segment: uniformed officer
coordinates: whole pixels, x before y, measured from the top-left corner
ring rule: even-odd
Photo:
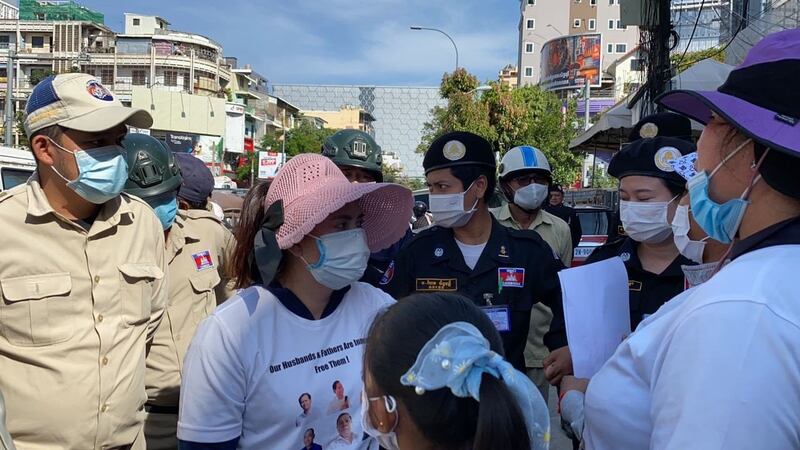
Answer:
[[[545,341],[551,349],[565,345],[560,289],[557,273],[563,266],[546,243],[534,231],[509,229],[499,224],[488,211],[487,199],[494,193],[496,164],[491,145],[482,137],[466,132],[452,132],[444,135],[433,142],[425,156],[423,163],[430,192],[430,206],[436,225],[417,234],[401,251],[390,270],[393,274],[388,291],[399,299],[415,292],[449,291],[461,293],[483,308],[497,326],[503,338],[506,357],[517,369],[524,370],[525,365],[523,353],[527,341],[532,305],[540,301],[553,308],[556,318]]]
[[[198,179],[206,179],[200,171],[205,171],[213,184],[213,177],[202,161],[190,154],[181,154],[198,164],[186,161],[179,167],[174,156],[158,139],[142,134],[129,134],[122,143],[127,153],[129,176],[124,192],[142,198],[153,208],[162,224],[166,238],[165,252],[169,274],[169,305],[159,326],[147,357],[146,385],[148,398],[146,406],[145,433],[148,450],[177,450],[177,426],[182,364],[190,342],[199,323],[233,292],[225,290],[228,277],[224,269],[231,240],[230,234],[212,212],[205,210],[179,210],[177,202],[178,188],[199,191],[194,185]],[[186,184],[182,184],[182,171],[185,175]]]
[[[120,194],[127,178],[127,166],[120,143],[126,133],[126,125],[149,129],[153,120],[146,111],[126,107],[93,76],[75,73],[47,77],[35,87],[27,103],[24,125],[38,168],[28,182],[2,194],[0,201],[0,246],[4,251],[0,267],[0,390],[5,396],[8,413],[8,428],[19,450],[50,448],[82,450],[108,448],[145,449],[142,431],[145,396],[145,353],[163,314],[167,293],[163,230],[151,207],[136,197]]]
[[[579,245],[582,235],[582,229],[580,221],[574,209],[574,208],[564,205],[564,192],[562,187],[558,184],[552,183],[549,187],[549,199],[545,206],[545,211],[561,219],[567,223],[570,229],[572,245],[573,249]]]
[[[323,155],[331,159],[343,173],[351,183],[383,182],[381,147],[376,142],[371,135],[363,131],[351,129],[345,129],[337,132],[325,139],[321,151]],[[365,282],[381,289],[385,289],[388,279],[386,272],[402,246],[406,242],[412,237],[411,226],[409,222],[409,230],[401,240],[384,250],[371,254],[366,271],[360,281]]]
[[[627,235],[596,249],[587,259],[587,263],[597,262],[618,255],[625,263],[629,279],[631,329],[635,329],[644,317],[653,313],[667,301],[684,290],[685,281],[681,265],[696,264],[680,254],[673,240],[671,224],[680,198],[685,193],[685,181],[668,162],[695,151],[695,145],[684,140],[668,137],[640,138],[630,144],[612,158],[608,171],[610,175],[620,180],[620,213],[622,224]]]
[[[543,210],[542,206],[548,195],[548,187],[552,182],[552,173],[548,160],[541,150],[531,146],[519,146],[511,149],[504,155],[500,165],[499,176],[500,189],[508,203],[490,210],[500,224],[514,229],[533,230],[548,244],[566,267],[571,265],[573,249],[570,228],[563,220]],[[549,352],[543,342],[543,337],[549,329],[552,316],[550,309],[542,303],[534,305],[525,353],[525,359],[527,374],[540,390],[545,401],[548,400],[550,386],[544,374],[543,363]]]

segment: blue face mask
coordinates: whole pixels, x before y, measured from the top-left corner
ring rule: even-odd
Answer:
[[[732,157],[751,141],[747,140],[729,155],[709,174],[704,171],[698,173],[689,180],[687,184],[689,192],[692,215],[697,223],[712,239],[725,244],[730,243],[735,237],[749,203],[746,199],[749,193],[750,187],[738,199],[733,199],[721,204],[711,199],[709,195],[709,183],[714,174]],[[756,177],[750,186],[756,183],[760,177]]]
[[[75,159],[79,173],[75,180],[69,180],[65,177],[53,166],[53,170],[56,174],[67,182],[66,186],[73,190],[84,199],[94,204],[102,204],[119,195],[122,191],[128,176],[128,166],[123,154],[124,149],[120,146],[116,145],[105,146],[87,150],[80,149],[73,152],[68,150],[52,140],[51,141],[57,148],[72,155]]]
[[[166,230],[172,227],[176,217],[178,209],[177,198],[174,195],[159,197],[147,200],[148,204],[152,207],[162,225],[163,229]]]

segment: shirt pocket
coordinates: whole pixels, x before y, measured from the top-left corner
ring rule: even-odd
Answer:
[[[123,306],[123,319],[125,324],[129,326],[140,325],[149,321],[151,310],[151,304],[155,281],[163,278],[163,271],[153,263],[126,263],[118,266],[120,274],[120,299]]]
[[[0,280],[0,287],[2,291],[2,305],[0,305],[0,333],[13,345],[34,347],[52,345],[69,340],[74,334],[74,324],[77,309],[71,296],[72,281],[69,273],[53,273],[4,279]]]
[[[192,313],[197,324],[203,319],[212,313],[216,305],[215,287],[219,284],[221,280],[216,270],[210,270],[196,273],[189,277],[190,284],[191,284],[194,296],[194,300],[192,306]]]

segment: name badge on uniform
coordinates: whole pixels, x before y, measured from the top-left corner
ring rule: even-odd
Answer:
[[[631,291],[640,292],[642,289],[643,283],[639,281],[631,280],[629,280],[629,290]]]
[[[498,268],[498,276],[501,288],[520,288],[524,287],[525,277],[525,268]]]
[[[206,269],[213,268],[214,266],[209,250],[204,250],[204,251],[192,254],[192,257],[196,267],[196,271],[201,271]]]
[[[499,332],[506,332],[510,331],[510,311],[507,305],[500,305],[498,306],[486,306],[481,308],[493,323]]]
[[[416,291],[425,292],[438,291],[453,292],[457,291],[457,278],[451,278],[443,279],[441,278],[416,278]]]

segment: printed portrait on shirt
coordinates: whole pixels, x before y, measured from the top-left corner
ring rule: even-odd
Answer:
[[[300,450],[321,450],[324,448],[316,442],[315,443],[316,435],[314,428],[309,428],[305,430],[303,437],[303,446]]]
[[[346,394],[344,384],[339,380],[333,381],[332,388],[334,397],[331,401],[328,407],[327,412],[328,415],[336,414],[338,412],[345,411],[350,408],[350,400],[348,395]]]

